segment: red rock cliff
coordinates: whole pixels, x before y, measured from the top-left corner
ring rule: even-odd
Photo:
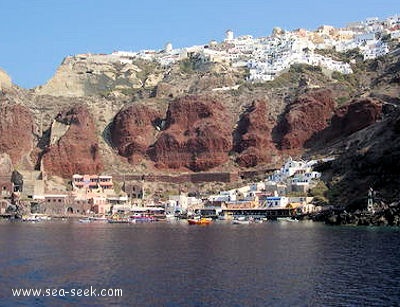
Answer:
[[[161,126],[161,116],[160,112],[145,105],[137,104],[133,104],[122,110],[116,115],[113,121],[111,131],[111,137],[113,144],[117,147],[119,154],[128,158],[129,163],[135,163],[145,156],[147,149],[155,140],[155,125]]]
[[[229,152],[232,148],[232,117],[223,105],[218,101],[208,97],[198,96],[186,96],[176,100],[170,104],[167,112],[165,132],[163,131],[153,146],[149,149],[148,153],[152,160],[156,162],[159,167],[175,168],[175,169],[184,167],[196,171],[202,171],[210,169],[219,165],[227,161]]]
[[[237,160],[237,162],[240,166],[251,167],[263,162],[271,162],[271,156],[276,150],[271,136],[272,126],[268,118],[267,107],[266,101],[257,100],[253,102],[246,112],[242,116],[239,121],[235,135],[234,146],[235,151],[239,153]]]
[[[316,134],[307,142],[311,145],[324,146],[325,144],[337,139],[345,137],[373,124],[382,117],[382,104],[378,99],[364,98],[362,99],[357,99],[352,101],[348,104],[340,107],[335,110],[330,122],[330,124],[327,128]]]
[[[28,108],[18,104],[11,104],[6,101],[2,101],[0,108],[0,153],[7,153],[10,157],[14,165],[18,164],[24,156],[30,153],[33,147],[33,137],[34,123],[32,113]]]
[[[302,95],[287,107],[280,129],[282,136],[280,143],[282,149],[297,149],[302,148],[307,141],[315,134],[326,128],[335,108],[335,103],[329,90],[315,90]]]
[[[94,121],[92,116],[86,107],[80,105],[72,108],[66,111],[62,112],[57,116],[56,121],[69,126],[66,131],[55,144],[49,146],[45,151],[42,158],[44,170],[50,175],[57,175],[66,178],[71,178],[73,174],[77,173],[82,174],[97,174],[101,172],[103,168],[102,162],[99,156],[97,136]]]
[[[329,138],[331,139],[336,138],[342,136],[347,136],[370,125],[374,123],[381,118],[382,112],[382,105],[380,101],[373,99],[368,98],[364,99],[354,100],[349,104],[341,107],[336,110],[334,116],[332,117],[331,124],[329,128],[330,132]]]

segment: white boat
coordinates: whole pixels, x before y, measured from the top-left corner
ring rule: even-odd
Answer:
[[[31,215],[26,215],[22,216],[22,221],[27,222],[38,222],[51,220],[51,217],[47,216],[48,215],[38,214],[29,214]]]
[[[93,222],[101,222],[105,223],[109,220],[104,216],[100,217],[89,217],[89,220]]]
[[[248,224],[252,223],[251,221],[247,220],[232,220],[232,224]]]
[[[78,222],[83,223],[91,223],[91,219],[87,218],[83,218],[78,220],[80,221]]]
[[[295,218],[287,217],[279,217],[278,216],[277,221],[282,222],[297,222],[299,221]]]
[[[250,217],[249,217],[242,216],[238,217],[232,220],[232,224],[249,224],[254,223],[254,218]]]
[[[37,222],[41,221],[40,218],[35,215],[24,215],[26,216],[22,216],[22,221],[25,222]]]

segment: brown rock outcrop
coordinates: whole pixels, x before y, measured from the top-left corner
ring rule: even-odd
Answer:
[[[113,145],[117,147],[119,154],[128,158],[129,163],[136,163],[145,155],[150,145],[154,143],[156,130],[154,126],[161,128],[162,123],[161,118],[162,117],[160,112],[152,108],[142,104],[133,104],[118,112],[116,115],[111,126],[111,138]]]
[[[33,138],[34,124],[33,115],[27,107],[17,104],[11,104],[8,100],[1,103],[0,108],[0,153],[7,153],[10,157],[14,165],[20,163],[23,157],[30,153],[33,147]]]
[[[97,174],[101,172],[103,168],[103,164],[99,156],[99,149],[95,124],[92,116],[86,106],[79,105],[58,114],[56,121],[68,126],[65,133],[53,144],[46,149],[43,154],[42,159],[44,170],[50,175],[57,175],[66,178],[70,178],[74,173],[87,174]]]
[[[152,160],[156,162],[159,167],[176,168],[188,168],[194,171],[202,171],[210,169],[219,165],[227,161],[229,152],[232,148],[232,119],[231,115],[222,104],[218,101],[208,97],[198,96],[186,96],[172,102],[169,106],[167,113],[165,131],[163,131],[153,146],[149,149],[148,153]]]
[[[237,162],[240,166],[251,167],[263,162],[271,162],[271,154],[276,151],[271,134],[272,131],[271,126],[272,126],[268,119],[267,106],[267,101],[255,100],[239,120],[237,128],[235,132],[234,146],[234,150],[240,154],[237,158]]]
[[[370,187],[379,192],[374,199],[378,203],[382,201],[387,204],[398,200],[400,192],[400,111],[396,108],[392,113],[387,115],[386,119],[371,125],[346,138],[346,147],[336,160],[331,162],[330,169],[324,171],[329,175],[329,183],[335,192],[330,195],[330,202],[334,204],[339,204],[352,210],[359,209],[366,209],[367,203],[366,197]]]
[[[285,112],[284,118],[280,125],[279,129],[282,136],[280,143],[282,149],[298,149],[303,148],[304,144],[315,134],[326,128],[331,117],[335,107],[335,103],[332,97],[331,91],[327,90],[314,90],[302,95],[291,104],[290,104]]]
[[[317,147],[325,146],[328,143],[336,140],[340,138],[346,137],[356,132],[373,124],[382,117],[382,104],[379,99],[364,98],[362,99],[356,99],[347,104],[336,109],[330,121],[330,125],[318,133],[314,134],[312,138],[307,143],[307,145]]]
[[[354,100],[349,104],[341,107],[335,110],[334,116],[332,117],[331,124],[327,132],[326,138],[330,140],[339,137],[343,136],[347,136],[368,126],[374,123],[381,118],[382,112],[382,105],[379,100],[367,98],[366,99]]]

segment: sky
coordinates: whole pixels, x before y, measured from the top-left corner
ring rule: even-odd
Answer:
[[[171,42],[174,48],[178,48],[207,43],[211,40],[223,41],[225,30],[231,29],[235,35],[249,34],[257,37],[270,35],[273,28],[277,26],[287,30],[302,28],[314,30],[321,25],[331,25],[340,28],[353,21],[361,21],[368,17],[384,18],[400,14],[400,0],[330,0],[326,1],[310,0],[199,0],[195,1],[185,0],[114,0],[110,1],[102,0],[0,0],[0,67],[8,73],[12,79],[13,83],[25,88],[32,88],[46,83],[54,74],[57,68],[66,56],[84,53],[110,53],[117,50],[136,51],[147,49],[162,50],[167,42]]]

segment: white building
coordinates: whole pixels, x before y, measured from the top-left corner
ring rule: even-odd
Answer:
[[[172,43],[168,42],[169,43],[166,43],[164,50],[164,51],[168,53],[172,51],[173,49]]]
[[[282,196],[270,196],[272,197],[267,197],[266,202],[266,207],[269,208],[284,208],[288,205],[289,201],[288,197]]]
[[[228,29],[225,33],[225,41],[232,41],[234,39],[234,35],[233,31],[229,29],[229,31]]]

